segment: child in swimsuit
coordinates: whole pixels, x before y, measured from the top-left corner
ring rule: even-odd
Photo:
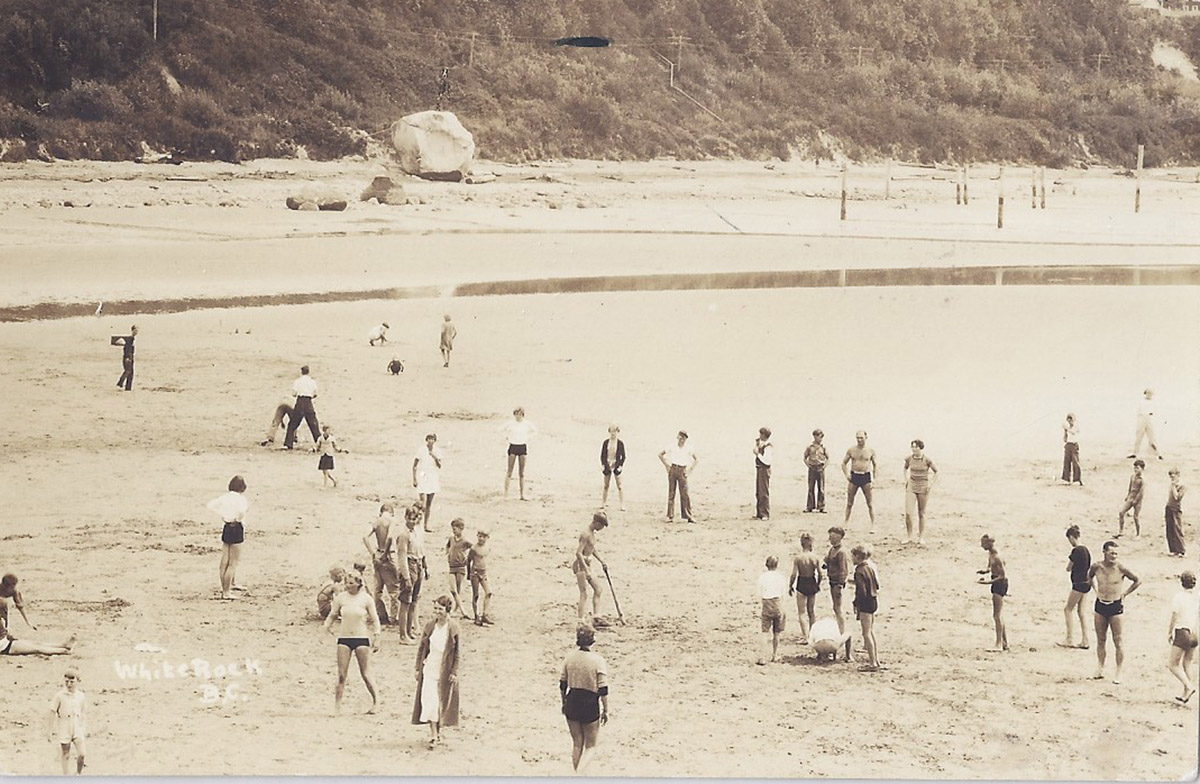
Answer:
[[[815,621],[815,599],[820,587],[820,561],[813,551],[813,536],[805,531],[800,538],[802,551],[794,556],[794,562],[790,582],[789,593],[796,596],[797,611],[801,629],[801,637],[800,644],[808,644],[809,630]]]

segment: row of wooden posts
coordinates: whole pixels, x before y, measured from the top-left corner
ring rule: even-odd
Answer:
[[[1046,209],[1045,167],[1035,167],[1031,172],[1031,208]],[[955,195],[955,204],[964,206],[969,203],[969,170],[967,164],[956,170]],[[1141,178],[1144,156],[1144,145],[1138,145],[1135,182],[1134,212],[1140,212],[1141,187]],[[997,199],[997,228],[1003,228],[1004,205],[1005,201],[1004,190],[1004,165],[999,168],[999,191]],[[847,182],[847,166],[844,161],[841,167],[841,195],[840,218],[844,222],[847,218],[848,187]],[[891,199],[892,160],[889,159],[886,166],[885,199]]]

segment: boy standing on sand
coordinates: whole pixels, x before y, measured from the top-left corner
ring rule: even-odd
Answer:
[[[806,448],[804,455],[804,461],[808,469],[808,493],[805,511],[825,513],[824,476],[825,467],[828,461],[828,453],[822,443],[824,432],[817,428],[813,432],[813,443]]]
[[[794,556],[793,568],[789,582],[789,595],[795,593],[799,623],[801,628],[800,645],[808,645],[809,631],[815,620],[815,598],[820,588],[820,561],[813,551],[813,536],[806,531],[801,534],[800,541],[802,552]]]
[[[488,613],[492,596],[487,577],[487,544],[489,536],[488,532],[480,529],[477,533],[477,542],[472,547],[468,555],[468,575],[472,588],[472,605],[476,625],[482,626],[494,624]],[[481,592],[483,597],[482,609],[478,606]]]
[[[394,520],[394,504],[386,502],[379,507],[379,516],[363,539],[363,543],[373,564],[374,580],[374,595],[381,624],[399,622],[399,584],[398,567],[395,559],[394,540],[390,527]]]
[[[424,578],[427,574],[427,566],[425,562],[422,535],[416,531],[417,524],[421,517],[421,510],[415,505],[409,507],[405,512],[407,533],[406,542],[406,556],[408,580],[408,602],[405,613],[401,616],[402,632],[411,641],[417,641],[418,604]],[[401,592],[401,602],[405,595]]]
[[[463,583],[467,573],[467,565],[472,544],[463,537],[465,524],[462,518],[455,518],[451,523],[452,534],[446,543],[450,582],[450,592],[454,603],[454,607],[463,619],[472,618],[466,614],[461,602],[461,594]]]
[[[450,355],[453,348],[453,342],[457,334],[457,330],[451,321],[451,316],[445,313],[440,338],[440,349],[444,362],[443,367],[449,367]]]
[[[1139,519],[1144,493],[1144,484],[1143,473],[1145,466],[1144,460],[1136,459],[1133,465],[1133,473],[1130,479],[1126,497],[1122,507],[1119,512],[1119,529],[1114,538],[1120,538],[1123,534],[1126,513],[1132,510],[1135,533],[1135,539],[1140,537],[1140,523]]]
[[[77,686],[79,678],[78,671],[69,668],[64,675],[64,688],[55,695],[50,706],[50,719],[53,726],[52,731],[60,743],[62,772],[64,776],[69,775],[70,748],[73,742],[76,748],[76,773],[81,775],[85,764],[85,740],[86,736],[85,719],[86,695]]]
[[[779,637],[785,626],[785,613],[780,600],[787,588],[787,579],[777,570],[778,560],[773,554],[766,559],[766,571],[759,577],[757,587],[762,600],[761,619],[761,627],[763,635],[761,652],[756,664],[765,666],[767,653],[770,649],[770,661],[777,661]]]
[[[598,614],[598,602],[603,593],[603,588],[592,572],[591,563],[593,556],[605,570],[606,565],[596,551],[596,534],[608,525],[607,515],[602,511],[597,511],[585,531],[580,534],[574,560],[572,566],[572,570],[576,578],[579,591],[578,608],[578,620],[582,623],[586,611],[589,585],[592,593],[592,622],[595,626],[595,619]]]
[[[414,586],[419,573],[415,575],[410,571],[411,555],[415,550],[412,533],[420,513],[408,506],[405,510],[405,527],[397,531],[393,537],[393,544],[397,566],[399,611],[397,618],[401,643],[415,642],[415,638],[410,633],[407,621],[411,613],[411,606],[416,600],[416,596],[419,592],[419,586]]]
[[[842,594],[849,575],[849,559],[841,544],[846,533],[842,527],[835,526],[828,529],[830,548],[821,567],[826,569],[831,594],[832,606],[838,625],[839,634],[846,634],[845,621],[842,609]],[[845,661],[851,661],[851,638],[847,635],[845,646]]]
[[[1182,557],[1186,554],[1183,533],[1183,517],[1181,505],[1186,489],[1180,480],[1180,471],[1176,466],[1168,471],[1170,482],[1167,503],[1165,507],[1166,538],[1170,554],[1175,557]]]
[[[870,545],[856,545],[851,551],[855,565],[854,581],[856,590],[853,606],[861,626],[864,643],[868,657],[868,664],[859,667],[859,671],[876,672],[881,669],[878,658],[877,646],[874,633],[874,616],[877,611],[879,586],[877,575],[873,565],[869,560],[872,553]]]
[[[981,546],[988,554],[988,567],[976,573],[982,575],[977,582],[991,586],[994,622],[996,638],[995,647],[986,650],[990,652],[1007,652],[1009,648],[1003,616],[1004,598],[1007,594],[1009,585],[1005,570],[1005,565],[995,546],[995,539],[988,534],[981,536]]]
[[[1091,564],[1091,554],[1087,547],[1080,544],[1081,531],[1077,525],[1072,525],[1066,530],[1066,535],[1072,547],[1066,569],[1070,573],[1071,589],[1064,610],[1066,629],[1065,643],[1059,643],[1059,647],[1089,649],[1087,626],[1084,617],[1083,597],[1092,589],[1088,577]],[[1077,646],[1072,643],[1074,615],[1078,614],[1081,633],[1081,643]]]

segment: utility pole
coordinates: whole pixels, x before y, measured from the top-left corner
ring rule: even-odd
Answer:
[[[474,52],[475,48],[475,44],[477,33],[473,32],[472,31],[470,40],[469,57],[468,67],[473,67]]]
[[[158,0],[153,0],[152,25],[152,31],[153,41],[157,42],[157,27],[158,5]]]
[[[681,69],[682,53],[683,45],[686,37],[680,34],[675,34],[673,37],[677,50],[677,54],[675,64],[675,72],[679,73]]]

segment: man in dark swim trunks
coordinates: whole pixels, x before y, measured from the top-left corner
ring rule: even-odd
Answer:
[[[842,470],[848,482],[847,493],[847,501],[844,525],[848,527],[856,494],[861,489],[867,505],[870,519],[870,532],[875,533],[875,521],[873,508],[872,487],[873,475],[877,471],[875,451],[866,446],[867,433],[860,429],[856,434],[856,445],[848,449],[842,463]]]
[[[995,546],[995,539],[985,533],[981,538],[981,546],[988,554],[988,568],[976,572],[981,575],[979,583],[991,585],[994,624],[996,637],[995,648],[986,649],[990,652],[1005,652],[1009,651],[1003,614],[1004,598],[1008,592],[1009,584],[1005,570],[1005,565]]]
[[[1064,643],[1059,643],[1059,647],[1089,649],[1087,627],[1084,616],[1085,608],[1083,600],[1086,593],[1090,592],[1091,586],[1088,577],[1091,561],[1090,550],[1079,543],[1081,533],[1078,525],[1071,525],[1066,532],[1066,536],[1071,544],[1072,548],[1066,569],[1070,572],[1071,589],[1064,611],[1066,626],[1066,637]],[[1082,641],[1077,646],[1072,643],[1074,618],[1078,614]]]
[[[1111,629],[1115,654],[1116,666],[1113,683],[1120,684],[1124,657],[1122,645],[1122,628],[1123,600],[1141,585],[1140,579],[1118,562],[1118,544],[1111,539],[1103,544],[1104,558],[1102,562],[1092,564],[1088,571],[1088,582],[1096,589],[1097,597],[1094,607],[1094,619],[1097,644],[1097,669],[1092,678],[1096,680],[1103,679],[1106,660],[1106,645],[1107,633]],[[1124,579],[1129,579],[1132,583],[1127,590],[1122,590]]]

